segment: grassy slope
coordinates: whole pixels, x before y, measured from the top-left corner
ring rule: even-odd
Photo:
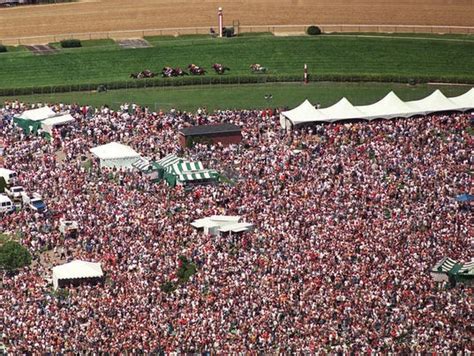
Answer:
[[[185,66],[191,62],[208,68],[216,61],[231,67],[231,75],[249,74],[248,66],[252,63],[260,63],[270,68],[272,74],[301,74],[303,64],[307,63],[312,74],[340,74],[351,75],[370,74],[375,75],[389,74],[405,76],[427,75],[444,79],[469,78],[474,80],[474,55],[474,42],[455,42],[409,39],[387,39],[326,36],[316,37],[283,37],[257,36],[227,39],[214,39],[199,37],[187,37],[175,39],[151,40],[155,47],[144,49],[121,49],[112,45],[65,50],[56,55],[38,56],[26,52],[10,53],[0,55],[0,88],[4,88],[83,83],[96,83],[128,79],[128,74],[148,68],[158,72],[164,65]]]
[[[448,96],[454,96],[462,94],[470,88],[463,86],[440,86],[418,85],[414,87],[400,84],[370,83],[333,83],[319,82],[306,85],[298,83],[284,84],[247,85],[235,86],[231,85],[225,86],[197,86],[182,88],[150,89],[118,90],[101,93],[65,93],[50,95],[23,96],[16,98],[0,98],[0,102],[11,99],[18,99],[25,102],[76,103],[95,106],[108,105],[116,109],[122,103],[131,102],[147,106],[154,110],[168,110],[173,107],[183,110],[194,110],[205,105],[209,110],[231,108],[254,108],[295,106],[299,104],[306,98],[315,104],[319,102],[323,106],[328,106],[345,96],[356,105],[363,105],[377,101],[393,89],[403,100],[414,100],[422,98],[439,88]],[[268,102],[264,96],[270,93],[274,97]]]

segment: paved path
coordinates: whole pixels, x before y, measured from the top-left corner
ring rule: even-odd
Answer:
[[[118,40],[116,41],[120,47],[125,48],[147,48],[152,46],[145,40],[143,39],[125,39],[123,40]]]
[[[25,46],[26,48],[35,54],[39,55],[52,54],[56,53],[59,51],[57,49],[51,46],[47,45],[28,45],[30,46]]]

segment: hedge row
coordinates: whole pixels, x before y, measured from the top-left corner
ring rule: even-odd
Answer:
[[[172,87],[192,85],[246,84],[268,83],[275,82],[303,82],[303,75],[282,75],[270,74],[268,75],[254,75],[234,76],[230,75],[222,76],[204,76],[194,77],[194,76],[175,78],[158,78],[105,82],[97,82],[78,84],[64,84],[53,86],[41,86],[17,88],[0,88],[0,96],[12,96],[38,94],[48,94],[65,92],[88,91],[93,91],[102,85],[108,90],[159,87]],[[393,82],[415,84],[435,81],[444,82],[450,82],[468,84],[474,84],[474,78],[450,77],[412,76],[412,77],[393,75],[379,75],[375,74],[359,75],[325,74],[320,75],[310,75],[310,81],[358,82]]]

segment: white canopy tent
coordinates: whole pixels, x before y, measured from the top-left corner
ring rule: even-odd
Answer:
[[[344,97],[339,101],[335,104],[327,108],[318,110],[325,116],[323,117],[328,117],[328,121],[334,121],[359,118],[365,114],[363,113],[354,106]]]
[[[74,117],[73,117],[69,114],[65,114],[67,115],[63,115],[49,118],[42,121],[42,127],[44,131],[50,133],[48,134],[52,134],[52,132],[53,128],[57,126],[61,126],[75,121]]]
[[[28,110],[23,112],[19,117],[19,118],[27,120],[36,121],[40,121],[56,116],[56,113],[50,108],[46,106],[40,108]]]
[[[454,103],[455,103],[458,108],[459,111],[465,111],[472,110],[474,107],[474,88],[471,88],[469,91],[459,96],[448,98]]]
[[[234,226],[239,223],[241,218],[242,217],[238,216],[214,215],[213,216],[199,219],[196,220],[191,223],[192,226],[198,229],[204,229],[204,234],[209,234],[214,236],[219,234],[220,231],[227,226]]]
[[[130,147],[116,142],[112,142],[107,144],[92,148],[90,152],[100,159],[100,163],[101,167],[110,167],[133,169],[133,165],[136,161],[140,160],[140,154],[138,153]]]
[[[79,260],[72,261],[72,262],[57,266],[53,267],[53,282],[54,290],[61,286],[61,281],[77,279],[102,278],[103,276],[103,272],[100,263],[96,263],[83,261]]]
[[[434,112],[447,111],[457,111],[459,110],[458,106],[445,96],[440,90],[437,90],[428,96],[424,98],[419,100],[406,102],[406,105],[415,109],[416,113],[419,114],[426,115]]]
[[[234,233],[251,231],[254,227],[254,224],[248,223],[234,223],[236,224],[231,224],[224,226],[219,229],[219,231],[223,233],[225,232]]]
[[[374,104],[361,106],[353,106],[346,98],[342,98],[339,102],[327,108],[316,109],[307,99],[299,106],[291,110],[280,113],[280,123],[282,127],[288,129],[294,126],[307,123],[327,122],[331,122],[356,119],[370,120],[377,119],[390,119],[400,117],[410,117],[418,115],[425,115],[437,112],[447,112],[458,111],[462,112],[474,109],[474,88],[471,88],[469,91],[462,95],[456,97],[448,98],[438,89],[425,98],[419,100],[404,102],[393,92],[388,93],[386,96]]]
[[[291,124],[296,125],[308,122],[321,121],[328,121],[326,117],[324,117],[307,99],[301,104],[292,110],[286,111],[280,114],[280,125],[284,128],[291,126]]]
[[[369,105],[362,106],[358,106],[358,109],[365,114],[367,120],[370,120],[380,118],[391,119],[397,117],[409,117],[417,114],[417,112],[414,108],[409,106],[404,102],[392,91],[379,101],[373,104]]]

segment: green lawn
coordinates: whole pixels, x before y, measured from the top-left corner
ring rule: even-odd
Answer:
[[[387,74],[395,77],[419,76],[446,81],[468,80],[474,82],[474,43],[470,42],[427,40],[404,38],[380,38],[345,36],[324,36],[276,37],[264,35],[218,39],[205,36],[184,36],[180,38],[150,38],[155,47],[143,49],[123,49],[108,44],[84,48],[63,50],[53,55],[38,56],[25,52],[0,54],[0,88],[24,88],[36,86],[46,86],[82,84],[91,84],[91,88],[98,84],[129,80],[129,74],[148,68],[157,72],[165,65],[186,67],[191,62],[209,69],[212,63],[219,62],[231,67],[231,72],[225,76],[241,76],[249,74],[248,66],[252,63],[259,63],[269,68],[269,74],[278,75],[302,75],[303,64],[307,62],[311,75],[333,75],[382,77]],[[209,70],[208,76],[217,76]]]
[[[416,38],[421,40],[425,39],[444,40],[450,41],[455,40],[474,41],[474,34],[444,34],[422,33],[390,33],[368,32],[354,32],[336,33],[332,33],[324,34],[324,36],[342,36],[363,37],[372,36],[394,38]]]
[[[116,109],[121,103],[135,103],[146,106],[153,110],[168,110],[173,107],[183,110],[195,110],[199,107],[206,107],[210,110],[219,109],[281,107],[294,107],[302,102],[306,98],[315,104],[319,102],[323,106],[331,105],[345,96],[355,105],[369,104],[378,100],[392,90],[404,100],[414,100],[422,98],[437,89],[441,89],[446,96],[454,96],[462,94],[471,88],[464,86],[442,86],[424,85],[410,86],[401,84],[385,83],[338,83],[318,82],[306,85],[299,83],[275,83],[260,85],[243,85],[237,86],[231,85],[193,86],[176,88],[114,90],[106,93],[84,92],[63,93],[51,95],[43,95],[12,97],[0,97],[0,103],[6,100],[17,99],[25,102],[70,103],[76,103],[97,106],[107,105]],[[266,94],[272,94],[272,100],[264,99]]]

